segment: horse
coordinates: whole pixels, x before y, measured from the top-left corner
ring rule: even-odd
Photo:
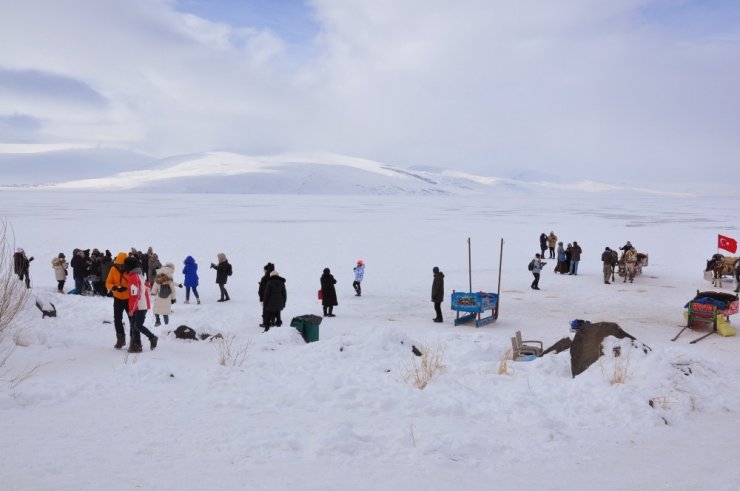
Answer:
[[[712,279],[712,283],[714,287],[722,288],[722,277],[724,273],[725,268],[724,257],[722,254],[714,254],[711,259],[707,261],[707,266],[705,271],[712,271],[713,274]]]

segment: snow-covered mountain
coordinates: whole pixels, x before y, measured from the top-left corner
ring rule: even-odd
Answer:
[[[0,186],[31,186],[57,183],[66,181],[109,176],[120,172],[148,168],[156,163],[156,159],[141,153],[129,150],[103,147],[83,147],[71,145],[0,145]]]
[[[290,153],[267,156],[250,156],[232,152],[216,151],[167,158],[159,160],[131,159],[126,152],[106,154],[110,159],[94,165],[87,160],[79,159],[74,162],[64,153],[59,154],[66,172],[49,173],[54,179],[37,180],[32,183],[49,183],[43,188],[58,190],[96,190],[195,193],[278,194],[415,195],[459,195],[495,192],[499,194],[533,193],[558,195],[564,192],[630,192],[653,194],[676,194],[627,185],[614,185],[589,181],[572,182],[534,181],[476,175],[442,168],[421,166],[405,168],[365,159],[326,153]],[[11,184],[26,184],[30,181],[20,180]],[[9,184],[7,177],[2,183]],[[10,176],[19,174],[15,170]]]

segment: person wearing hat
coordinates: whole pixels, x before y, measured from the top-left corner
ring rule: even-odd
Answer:
[[[323,269],[323,273],[320,279],[322,297],[323,317],[334,317],[333,310],[334,306],[338,305],[336,290],[335,288],[336,280],[331,273],[328,267]]]
[[[65,254],[60,252],[57,258],[52,259],[51,263],[55,273],[55,278],[58,284],[58,292],[63,293],[64,284],[65,284],[69,266],[65,258]]]
[[[129,353],[138,353],[142,352],[141,339],[141,334],[144,334],[148,339],[150,343],[150,349],[154,350],[157,345],[158,337],[151,332],[144,324],[147,312],[151,307],[151,301],[150,294],[151,286],[145,279],[142,272],[142,268],[139,261],[133,257],[127,257],[124,262],[124,268],[128,274],[129,291],[128,289],[129,299],[128,307],[131,321],[131,339],[128,350]]]
[[[30,278],[29,274],[30,266],[30,262],[35,259],[32,257],[28,258],[25,252],[22,248],[18,248],[14,256],[14,266],[15,272],[18,276],[21,281],[25,281],[26,288],[30,288]]]
[[[356,292],[356,296],[361,296],[361,283],[364,278],[364,273],[365,267],[363,259],[359,259],[356,266],[353,268],[354,274],[354,280],[352,285]]]
[[[263,276],[260,280],[258,288],[258,294],[259,300],[262,305],[262,318],[263,320],[259,327],[269,326],[269,321],[267,315],[267,311],[265,310],[264,299],[265,290],[270,277],[270,273],[275,270],[275,265],[269,261],[263,268]]]
[[[276,270],[273,270],[267,283],[264,294],[264,307],[266,314],[266,318],[264,324],[260,327],[264,327],[264,332],[266,332],[273,326],[281,326],[282,324],[279,317],[281,312],[285,307],[287,300],[287,292],[285,286],[286,280],[280,276]]]
[[[436,317],[432,320],[439,323],[443,322],[441,306],[444,296],[444,275],[436,265],[433,269],[433,275],[434,277],[432,285],[431,299],[434,305]]]
[[[114,260],[113,265],[110,269],[106,278],[105,285],[106,290],[112,294],[113,298],[114,324],[117,340],[114,349],[120,349],[126,345],[126,339],[123,321],[124,311],[128,318],[129,306],[129,285],[128,274],[125,268],[125,261],[130,257],[124,252],[119,252]]]

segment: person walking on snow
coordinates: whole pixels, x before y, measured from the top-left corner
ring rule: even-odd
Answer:
[[[138,353],[142,352],[141,339],[141,334],[144,334],[148,339],[150,343],[150,349],[154,350],[157,345],[158,337],[152,333],[149,329],[144,326],[147,311],[151,308],[151,302],[150,293],[151,287],[144,277],[142,271],[139,261],[136,258],[130,257],[124,261],[124,267],[128,273],[129,289],[129,311],[132,329],[131,332],[131,341],[128,350],[129,353]]]
[[[333,307],[338,305],[336,290],[335,288],[336,280],[330,272],[330,270],[327,266],[323,271],[320,281],[322,294],[323,317],[334,317],[333,311]]]
[[[444,298],[444,275],[436,265],[433,269],[433,279],[431,295],[431,300],[434,304],[435,314],[433,321],[439,323],[443,322],[443,318],[441,308],[441,304]]]
[[[197,303],[200,304],[199,294],[197,290],[199,279],[197,271],[198,269],[198,265],[192,256],[187,256],[184,262],[184,267],[182,271],[184,278],[184,285],[186,289],[186,295],[185,304],[189,304],[190,292],[192,290]]]
[[[272,262],[268,262],[263,269],[264,274],[259,283],[258,290],[259,301],[262,305],[262,322],[259,327],[263,327],[269,326],[269,321],[265,307],[264,300],[264,296],[266,287],[270,277],[270,273],[275,270],[275,266]],[[280,316],[277,320],[281,321]]]
[[[363,259],[359,259],[356,266],[353,268],[354,274],[354,280],[352,285],[356,292],[356,296],[361,296],[361,283],[364,278],[364,273],[365,267]]]
[[[106,290],[112,293],[113,299],[113,304],[114,324],[117,340],[114,349],[120,349],[126,345],[126,339],[123,321],[123,317],[124,311],[128,318],[129,307],[129,286],[128,275],[125,269],[125,261],[129,256],[124,252],[120,252],[116,257],[106,279],[105,284]]]
[[[172,311],[172,305],[176,300],[175,285],[173,280],[174,270],[174,264],[168,263],[156,271],[154,279],[155,283],[152,287],[151,293],[154,297],[154,306],[153,310],[155,315],[155,327],[161,326],[160,315],[163,316],[164,324],[168,325],[170,315]]]
[[[225,287],[228,277],[232,275],[233,270],[224,253],[217,253],[218,265],[211,263],[209,266],[217,271],[216,282],[219,286],[221,298],[216,302],[223,302],[231,300]]]
[[[540,275],[542,270],[546,263],[542,262],[540,254],[535,254],[535,258],[530,263],[531,267],[531,271],[534,277],[534,279],[531,284],[531,288],[535,290],[540,290],[539,286]]]
[[[51,263],[55,273],[55,278],[57,282],[57,288],[59,293],[63,293],[64,286],[68,272],[68,264],[63,253],[59,253],[58,257],[52,259]]]

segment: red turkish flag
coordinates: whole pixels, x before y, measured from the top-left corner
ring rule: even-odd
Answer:
[[[738,244],[736,240],[732,238],[718,234],[718,249],[722,249],[734,254],[736,253]]]

